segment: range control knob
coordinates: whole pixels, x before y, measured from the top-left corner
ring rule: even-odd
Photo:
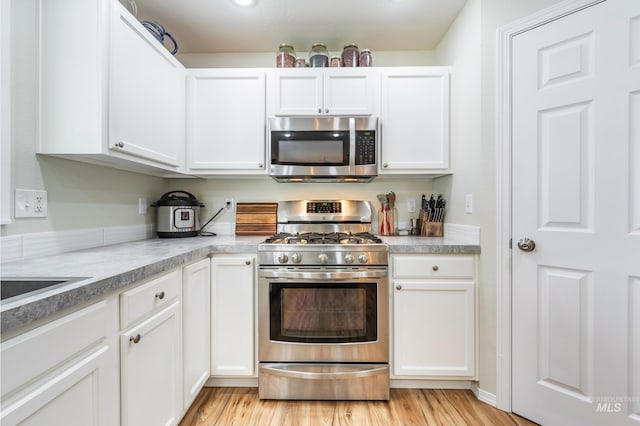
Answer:
[[[324,253],[320,253],[318,257],[318,262],[323,265],[327,264],[328,262],[328,256]]]
[[[294,263],[300,263],[302,259],[302,256],[298,253],[293,253],[291,256],[291,261]]]
[[[345,263],[350,264],[352,264],[353,263],[355,259],[353,255],[351,254],[346,254],[344,258]]]
[[[367,255],[365,254],[360,254],[358,257],[358,261],[361,263],[367,263],[369,259]]]
[[[282,254],[278,255],[277,259],[279,263],[287,263],[288,261],[288,256],[285,254]]]

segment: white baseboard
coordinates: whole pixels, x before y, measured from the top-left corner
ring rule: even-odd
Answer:
[[[243,378],[233,377],[210,377],[206,382],[204,386],[207,387],[258,387],[258,378],[256,377]]]
[[[486,391],[478,387],[478,382],[471,382],[471,389],[479,401],[483,402],[493,407],[497,407],[497,402],[496,395]]]
[[[441,380],[397,379],[390,379],[390,388],[407,389],[471,389],[472,382],[468,380]]]

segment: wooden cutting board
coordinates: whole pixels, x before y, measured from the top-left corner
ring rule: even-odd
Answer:
[[[277,203],[236,203],[236,235],[272,235],[276,234],[277,207]]]

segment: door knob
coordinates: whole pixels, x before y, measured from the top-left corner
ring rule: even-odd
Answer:
[[[519,240],[518,239],[517,245],[519,249],[525,252],[530,252],[534,250],[535,248],[535,241],[526,237]]]

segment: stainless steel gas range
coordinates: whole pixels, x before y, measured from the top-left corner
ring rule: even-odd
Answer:
[[[278,202],[278,233],[258,246],[259,277],[258,292],[259,326],[259,397],[265,399],[384,400],[389,399],[388,274],[388,246],[371,233],[372,206],[366,201],[333,200]]]

